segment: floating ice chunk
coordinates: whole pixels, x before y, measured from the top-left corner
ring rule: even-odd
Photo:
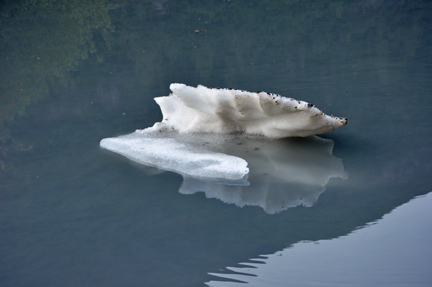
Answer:
[[[247,175],[249,171],[246,161],[238,157],[232,156],[203,149],[198,143],[188,142],[176,140],[173,134],[157,135],[153,136],[149,135],[143,135],[139,133],[132,133],[127,135],[121,136],[114,138],[105,138],[100,142],[100,146],[105,149],[115,152],[141,164],[157,167],[164,170],[177,172],[182,175],[197,178],[203,180],[222,180],[231,184],[247,184]]]
[[[327,132],[347,124],[347,119],[328,116],[311,104],[263,92],[252,93],[246,91],[227,89],[212,89],[201,86],[195,88],[180,84],[171,84],[172,95],[165,97],[154,98],[163,112],[163,120],[152,127],[123,136],[103,139],[99,144],[102,148],[118,153],[141,164],[179,173],[185,178],[180,192],[186,194],[202,191],[210,198],[217,198],[228,203],[233,203],[239,206],[250,205],[259,206],[269,213],[274,213],[298,205],[311,206],[325,189],[325,185],[331,177],[346,178],[341,160],[332,156],[333,141],[314,137],[303,139],[282,139],[270,141],[261,138],[303,137]]]
[[[254,93],[240,90],[208,88],[204,86],[192,87],[182,84],[175,83],[170,85],[172,93],[167,97],[159,97],[154,99],[160,107],[163,115],[163,120],[152,127],[140,131],[144,133],[173,130],[183,133],[204,133],[239,134],[272,138],[297,137],[305,137],[311,135],[326,133],[347,124],[347,119],[327,115],[313,105],[306,102],[280,96],[276,94],[261,92]]]

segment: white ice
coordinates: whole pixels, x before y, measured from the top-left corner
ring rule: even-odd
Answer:
[[[179,192],[187,194],[203,191],[207,197],[216,198],[228,203],[233,203],[239,206],[250,205],[260,206],[270,214],[298,205],[311,206],[324,190],[330,177],[346,177],[341,161],[331,155],[333,142],[315,137],[304,139],[300,144],[294,139],[279,139],[289,137],[304,137],[329,131],[347,124],[347,119],[328,116],[311,104],[265,92],[252,93],[247,91],[228,89],[211,89],[203,86],[191,87],[181,84],[171,84],[172,93],[167,97],[155,98],[163,114],[163,120],[152,127],[123,136],[103,139],[100,143],[101,147],[124,156],[138,163],[181,174],[185,179]],[[252,186],[247,189],[249,168],[252,168],[249,178]]]
[[[154,98],[163,113],[163,121],[140,132],[153,132],[173,130],[183,133],[204,133],[237,134],[270,138],[302,137],[329,132],[347,124],[347,119],[327,115],[313,105],[306,102],[284,97],[279,95],[265,92],[249,92],[241,90],[208,88],[204,86],[192,87],[182,84],[174,83],[169,86],[172,92],[169,96]]]
[[[164,170],[177,172],[182,175],[205,180],[225,180],[234,184],[247,184],[246,176],[250,170],[247,167],[247,162],[241,158],[221,153],[213,152],[202,148],[197,144],[176,140],[176,138],[169,135],[148,135],[144,136],[137,132],[113,138],[108,138],[104,139],[100,142],[100,146],[105,149],[118,153],[138,163],[159,168]]]

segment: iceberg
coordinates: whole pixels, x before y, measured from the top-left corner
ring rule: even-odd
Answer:
[[[154,99],[160,107],[163,115],[163,120],[152,127],[140,131],[145,133],[150,132],[176,131],[180,133],[207,133],[230,134],[270,138],[304,137],[328,132],[347,124],[347,119],[327,115],[312,104],[306,102],[280,96],[276,94],[264,92],[249,92],[241,90],[217,88],[208,88],[204,86],[192,87],[182,84],[174,83],[169,86],[172,92],[168,97],[158,97]]]
[[[326,115],[312,104],[264,92],[251,93],[246,91],[229,89],[213,89],[202,86],[192,87],[181,84],[171,84],[170,88],[172,92],[168,97],[154,98],[162,110],[163,120],[146,129],[138,130],[130,134],[101,140],[100,144],[101,148],[120,154],[140,164],[178,173],[183,176],[184,180],[179,192],[183,194],[202,192],[209,198],[216,198],[224,202],[242,207],[246,205],[259,206],[271,214],[299,205],[312,206],[322,192],[331,177],[347,178],[341,160],[332,155],[334,142],[313,135],[330,131],[347,124],[346,119]]]

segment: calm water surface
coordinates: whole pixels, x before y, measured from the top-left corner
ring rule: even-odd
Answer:
[[[431,226],[432,156],[432,6],[429,1],[376,0],[348,1],[210,1],[206,2],[165,0],[143,1],[4,1],[0,8],[0,232],[0,286],[206,286],[237,286],[240,281],[254,286],[430,286],[432,270]],[[319,164],[322,173],[329,172],[318,156],[323,145],[333,145],[332,159],[343,163],[342,176],[332,178],[313,193],[313,200],[305,200],[303,191],[311,189],[303,182],[292,184],[281,179],[294,178],[290,172],[274,181],[250,180],[251,187],[240,192],[187,181],[177,174],[135,164],[122,157],[98,148],[100,140],[150,126],[161,119],[160,110],[152,98],[168,95],[171,82],[214,87],[228,87],[252,91],[263,90],[310,102],[328,113],[349,118],[347,126],[322,136],[321,145],[310,139],[295,141],[296,149],[285,149],[280,141],[266,146],[279,164],[303,175]],[[274,210],[263,204],[252,204],[251,193],[256,197],[277,194],[270,199]],[[299,166],[284,160],[292,150],[297,150]],[[264,174],[267,167],[257,162]]]

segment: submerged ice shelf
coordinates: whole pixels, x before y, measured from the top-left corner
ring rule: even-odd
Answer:
[[[205,180],[224,180],[233,184],[246,184],[246,176],[250,170],[247,167],[247,163],[244,159],[237,157],[204,149],[200,144],[192,142],[182,141],[176,138],[175,134],[171,133],[151,135],[151,134],[145,136],[140,133],[135,132],[130,134],[113,138],[108,138],[104,139],[100,142],[100,146],[105,149],[118,153],[138,163],[155,167],[165,170],[176,172],[182,175]]]
[[[155,98],[163,113],[163,120],[151,127],[123,136],[103,139],[100,143],[101,147],[124,156],[138,163],[181,174],[185,179],[179,191],[184,194],[192,194],[199,191],[204,192],[208,198],[217,198],[227,203],[232,203],[239,206],[250,205],[259,206],[269,213],[274,213],[298,205],[311,206],[325,189],[328,180],[333,177],[345,178],[342,161],[332,155],[333,141],[314,137],[303,139],[293,139],[330,131],[347,124],[347,119],[329,116],[314,106],[308,103],[264,92],[253,93],[239,90],[225,89],[210,89],[203,86],[191,87],[181,84],[171,84],[171,96]]]

